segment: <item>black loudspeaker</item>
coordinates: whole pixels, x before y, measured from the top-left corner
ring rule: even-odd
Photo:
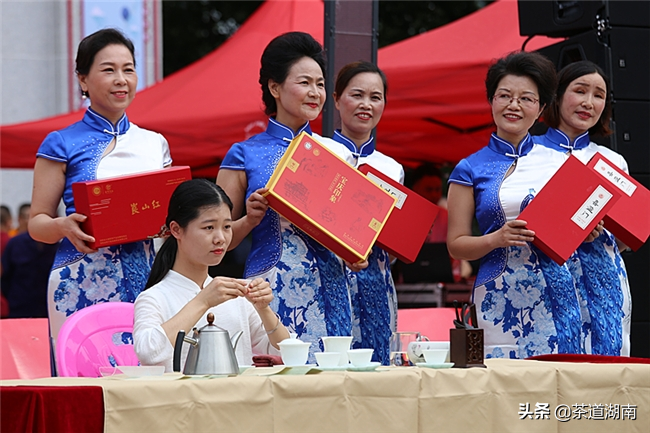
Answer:
[[[597,64],[609,75],[611,88],[615,99],[650,101],[650,82],[648,75],[650,68],[650,28],[634,28],[614,27],[600,34],[596,31],[590,31],[538,50],[542,54],[555,62],[558,71],[570,63],[580,60],[589,60]]]
[[[519,29],[522,36],[544,35],[554,37],[567,37],[584,32],[593,28],[596,16],[599,12],[604,14],[605,0],[597,1],[534,1],[518,0]]]
[[[650,340],[650,292],[647,287],[650,287],[650,242],[646,242],[640,249],[635,252],[628,251],[622,254],[628,273],[633,308],[632,317],[631,342],[631,356],[644,357],[650,358],[650,346],[648,343]],[[641,184],[650,189],[650,174],[643,175],[634,175],[635,179],[639,181]]]
[[[611,136],[603,138],[594,138],[595,142],[609,147],[622,155],[627,160],[629,171],[633,175],[650,173],[650,101],[639,101],[615,100],[613,106],[613,120],[615,133]]]
[[[518,0],[519,29],[522,36],[544,35],[552,37],[568,37],[598,28],[598,21],[603,20],[610,26],[639,27],[650,27],[650,2],[640,1],[599,0],[595,1],[538,1]]]

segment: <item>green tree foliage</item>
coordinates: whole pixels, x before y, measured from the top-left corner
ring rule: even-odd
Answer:
[[[493,1],[417,1],[411,0],[403,1],[384,1],[380,0],[378,4],[379,10],[379,20],[378,29],[379,33],[378,42],[380,48],[402,40],[444,25],[471,13],[492,2]]]
[[[236,31],[243,22],[261,5],[264,1],[229,1],[211,0],[189,1],[163,0],[162,16],[163,24],[163,72],[165,77],[199,59],[215,49]],[[462,17],[479,9],[492,1],[389,1],[379,0],[378,5],[379,25],[379,48],[443,25]]]
[[[261,5],[264,1],[217,1],[213,0],[187,1],[163,0],[162,5],[163,39],[163,73],[165,77],[199,59],[212,51],[228,39],[251,14]]]

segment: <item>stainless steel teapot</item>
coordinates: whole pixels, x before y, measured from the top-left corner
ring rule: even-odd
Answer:
[[[208,324],[198,330],[194,328],[192,337],[186,336],[184,329],[178,332],[175,343],[173,362],[173,368],[174,372],[180,372],[180,356],[183,342],[191,343],[183,372],[188,375],[226,375],[233,376],[239,374],[239,368],[235,352],[236,345],[243,332],[239,331],[231,339],[227,330],[221,328],[214,324],[214,314],[210,312],[207,316]]]

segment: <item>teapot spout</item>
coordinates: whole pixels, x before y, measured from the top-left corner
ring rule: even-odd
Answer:
[[[239,340],[243,333],[243,331],[239,331],[231,338],[231,342],[233,349],[234,350],[235,350]]]

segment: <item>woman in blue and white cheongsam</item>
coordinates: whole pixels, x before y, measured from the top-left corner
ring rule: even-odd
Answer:
[[[324,54],[322,46],[310,35],[302,32],[290,32],[277,37],[268,44],[262,55],[259,81],[266,112],[270,117],[266,131],[233,145],[224,158],[217,177],[217,182],[226,192],[233,202],[233,237],[231,248],[236,246],[250,233],[252,237],[251,251],[247,259],[244,275],[248,278],[264,277],[271,285],[275,297],[271,306],[278,314],[282,323],[302,340],[311,343],[309,362],[315,362],[314,352],[322,351],[321,336],[351,336],[351,308],[345,264],[342,260],[270,208],[263,195],[264,188],[292,140],[303,131],[312,135],[309,122],[318,116],[326,99],[324,72]],[[331,141],[326,144],[336,153],[348,160],[349,152],[344,146]],[[352,266],[357,270],[368,264],[363,262]]]
[[[64,129],[50,133],[38,149],[34,172],[34,185],[29,226],[30,235],[36,240],[47,243],[55,243],[61,241],[50,276],[48,292],[48,308],[51,336],[55,340],[65,319],[77,310],[96,303],[114,301],[133,302],[145,285],[155,256],[152,241],[137,242],[92,250],[86,243],[95,239],[82,231],[79,224],[87,217],[76,213],[72,190],[72,183],[106,178],[163,168],[172,164],[167,141],[159,134],[139,128],[128,120],[125,111],[135,96],[137,84],[133,43],[116,29],[103,29],[83,39],[79,45],[76,62],[76,70],[83,98],[90,98],[90,106],[81,120]],[[62,197],[65,205],[65,216],[59,217],[56,210]]]
[[[592,354],[630,356],[631,299],[626,267],[620,252],[627,247],[618,243],[612,234],[599,225],[599,235],[593,242],[583,243],[567,262],[577,286],[582,308],[582,329],[585,351]],[[544,112],[544,122],[550,126],[545,136],[534,137],[534,141],[559,152],[566,158],[573,155],[586,164],[598,151],[621,170],[627,173],[628,167],[624,157],[610,149],[590,142],[590,135],[603,136],[611,133],[609,126],[612,111],[608,80],[601,68],[589,61],[580,61],[568,65],[559,72],[556,97]]]
[[[546,147],[535,144],[528,132],[553,97],[556,81],[554,66],[548,59],[536,53],[512,53],[489,67],[486,82],[486,88],[496,129],[486,147],[462,160],[450,175],[448,199],[449,218],[448,243],[450,252],[456,259],[481,260],[472,298],[477,307],[479,325],[484,331],[485,357],[524,358],[535,355],[551,353],[582,353],[580,333],[580,307],[572,277],[567,267],[558,265],[531,244],[534,234],[518,216],[562,164],[563,160]],[[472,236],[472,221],[476,217],[482,236]]]
[[[332,139],[344,145],[353,155],[352,164],[356,167],[362,164],[368,164],[400,183],[404,182],[404,171],[402,165],[377,150],[375,139],[371,132],[377,125],[382,115],[386,99],[386,78],[382,71],[372,63],[360,61],[346,65],[339,71],[335,85],[334,99],[341,118],[341,129],[335,131]],[[348,272],[350,283],[350,291],[352,306],[352,324],[353,348],[374,348],[373,360],[388,366],[390,359],[389,341],[392,332],[396,331],[397,307],[396,291],[391,272],[389,254],[375,245],[368,258],[368,267],[358,272]]]

